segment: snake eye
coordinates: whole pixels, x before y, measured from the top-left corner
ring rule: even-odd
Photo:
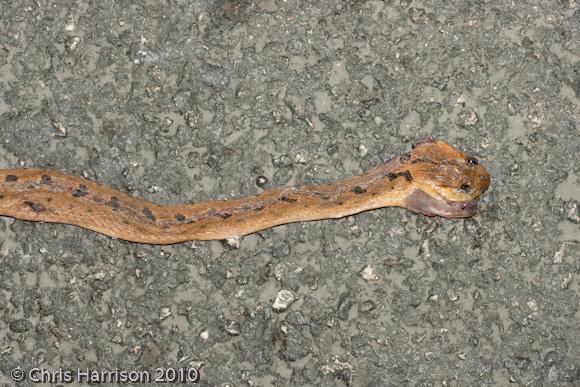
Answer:
[[[478,165],[478,160],[476,158],[472,157],[468,157],[468,163],[471,167],[472,166]]]
[[[469,184],[465,183],[463,184],[462,184],[460,188],[463,192],[467,193],[469,192],[471,188]]]

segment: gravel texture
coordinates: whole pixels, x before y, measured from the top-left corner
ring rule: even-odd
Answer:
[[[161,204],[238,197],[283,184],[327,182],[357,174],[409,148],[414,141],[429,135],[445,140],[478,157],[492,175],[492,187],[483,197],[477,217],[458,221],[421,217],[401,209],[378,210],[343,219],[282,226],[227,243],[201,242],[159,247],[118,241],[71,226],[0,219],[0,382],[11,383],[11,369],[77,370],[139,370],[200,368],[202,385],[435,386],[580,386],[580,162],[580,6],[575,0],[525,1],[367,1],[229,0],[207,1],[0,1],[0,167],[48,167],[84,176]]]

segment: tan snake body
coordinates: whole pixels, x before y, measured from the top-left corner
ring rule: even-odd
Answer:
[[[0,215],[23,220],[72,224],[116,238],[134,242],[153,244],[171,244],[185,241],[224,239],[248,234],[282,224],[342,217],[378,208],[391,206],[402,207],[424,215],[457,218],[469,217],[475,215],[477,199],[490,185],[490,175],[477,161],[442,141],[428,140],[414,146],[410,152],[394,158],[358,176],[323,185],[306,185],[274,188],[258,195],[237,199],[173,205],[160,205],[140,199],[83,178],[45,169],[0,169]]]

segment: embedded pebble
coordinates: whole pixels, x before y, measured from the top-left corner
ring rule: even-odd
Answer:
[[[281,281],[281,280],[286,273],[290,270],[287,263],[283,262],[281,262],[275,266],[273,273],[276,280]]]
[[[292,303],[296,301],[296,297],[292,291],[283,289],[278,292],[278,293],[273,303],[272,308],[275,312],[282,312],[288,309]]]
[[[463,112],[459,113],[459,117],[461,120],[463,125],[467,127],[472,127],[478,124],[479,118],[477,114],[473,111],[469,111],[467,112]]]
[[[344,321],[348,320],[350,308],[351,308],[354,302],[350,293],[346,292],[340,295],[337,307],[337,314],[339,319]]]
[[[241,239],[239,236],[233,236],[235,237],[227,238],[225,241],[225,245],[230,248],[233,249],[240,249]]]
[[[284,360],[292,362],[296,361],[308,355],[312,351],[311,346],[311,339],[299,329],[288,324],[286,328],[286,332],[283,341],[283,349],[280,355]]]
[[[295,158],[295,162],[299,164],[306,164],[306,158],[301,154],[296,154]]]
[[[341,379],[344,380],[346,385],[352,385],[352,381],[356,372],[353,365],[347,362],[343,362],[336,357],[334,357],[331,362],[324,365],[320,368],[320,372],[324,375],[332,374],[333,375],[341,375]]]
[[[450,301],[456,301],[460,298],[459,297],[453,290],[449,290],[447,291],[447,295]]]
[[[528,308],[530,309],[533,315],[535,315],[538,313],[539,309],[539,307],[537,303],[534,299],[530,299],[527,303]]]
[[[71,51],[75,51],[77,48],[81,40],[82,39],[78,36],[72,36],[68,38],[67,37],[65,44],[67,50]]]
[[[33,328],[32,327],[32,323],[29,321],[25,319],[19,319],[11,322],[9,326],[11,331],[18,333],[22,333],[28,331]]]
[[[570,221],[576,224],[580,223],[580,219],[579,208],[577,202],[571,202],[566,204],[566,218]]]
[[[286,256],[289,255],[290,251],[290,247],[288,243],[284,242],[283,242],[273,247],[272,252],[272,256],[276,258],[281,258]]]
[[[265,176],[261,175],[255,179],[255,184],[259,187],[263,187],[268,183],[268,179]]]
[[[354,224],[349,227],[348,232],[349,237],[360,237],[362,233],[361,227],[359,225],[355,224]]]
[[[224,324],[224,329],[225,327],[226,332],[232,336],[237,336],[241,334],[241,327],[240,323],[234,320],[226,320]]]
[[[377,281],[381,278],[375,273],[374,269],[369,265],[366,265],[359,273],[360,276],[367,281]]]
[[[275,157],[272,161],[273,165],[278,168],[287,168],[293,165],[293,163],[287,155],[282,155]]]
[[[364,301],[358,305],[358,311],[361,313],[366,313],[371,311],[375,309],[376,308],[376,304],[374,301],[370,300],[365,300],[367,301]]]
[[[160,312],[159,315],[159,320],[162,321],[166,319],[172,315],[172,313],[169,307],[163,307]]]
[[[104,271],[103,270],[99,270],[99,271],[90,275],[89,274],[89,278],[99,281],[102,281],[105,277],[106,275]]]
[[[359,154],[361,157],[365,157],[369,152],[367,147],[363,144],[361,144],[358,149],[359,150]]]
[[[573,259],[574,255],[575,248],[578,242],[573,240],[561,242],[561,246],[555,253],[553,257],[553,264],[560,264],[569,257]]]
[[[76,26],[75,18],[73,13],[68,13],[65,17],[64,21],[65,19],[64,30],[66,31],[74,31]]]

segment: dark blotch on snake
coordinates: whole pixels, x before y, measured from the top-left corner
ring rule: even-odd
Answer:
[[[399,161],[402,163],[404,163],[408,162],[410,158],[411,158],[410,153],[406,153],[404,154],[399,157]]]
[[[42,212],[46,211],[46,208],[41,204],[29,201],[24,201],[24,204],[28,206],[31,210],[38,213],[38,212]]]
[[[5,178],[5,182],[16,182],[18,179],[18,177],[14,175],[7,175]]]
[[[356,186],[352,188],[351,191],[352,192],[356,194],[362,194],[367,192],[367,190],[366,189],[359,186]]]
[[[148,207],[144,207],[142,211],[145,217],[152,222],[155,222],[156,220],[155,216],[153,214],[149,208]]]
[[[404,176],[407,181],[410,182],[413,180],[411,173],[407,170],[399,173],[400,176]]]
[[[81,184],[80,184],[78,188],[74,191],[73,191],[72,195],[75,197],[83,197],[87,195],[87,188],[85,185]]]
[[[112,209],[116,211],[117,210],[120,208],[120,204],[118,198],[114,196],[113,196],[108,203],[108,204]]]

